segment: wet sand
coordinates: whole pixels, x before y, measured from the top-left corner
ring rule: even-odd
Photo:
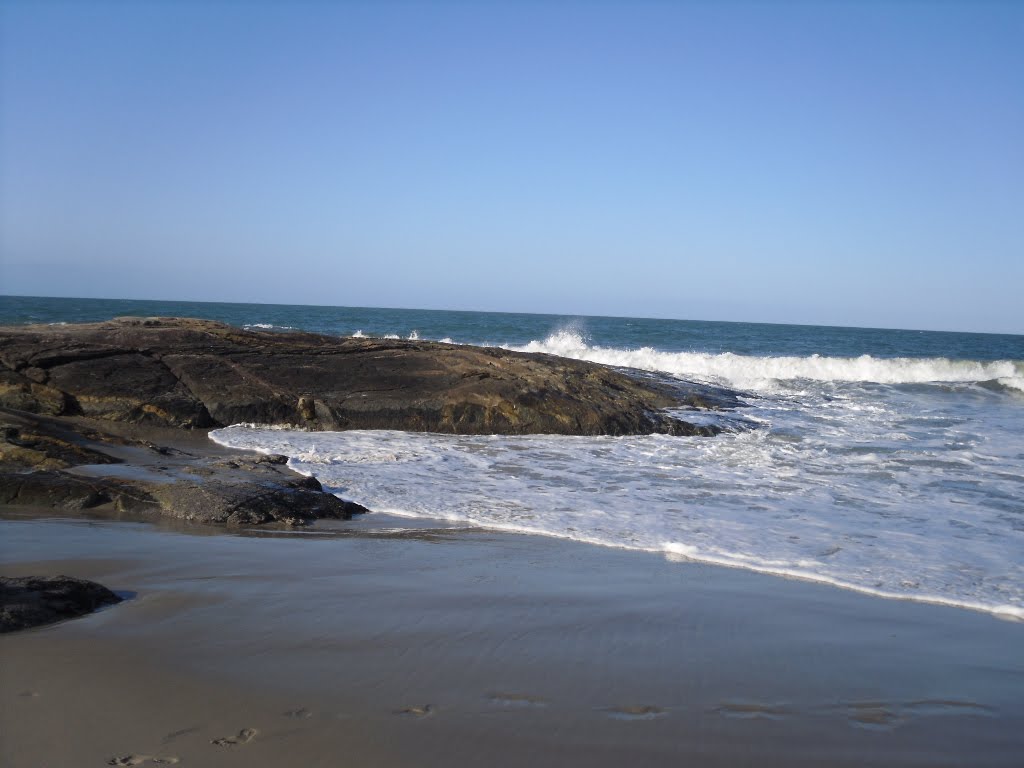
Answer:
[[[126,765],[256,766],[566,766],[1019,766],[1024,752],[1024,626],[969,611],[874,598],[826,586],[552,539],[435,526],[377,515],[295,531],[235,531],[186,524],[54,519],[8,509],[0,521],[0,574],[64,573],[98,581],[132,599],[88,617],[0,637],[0,765],[18,768]]]

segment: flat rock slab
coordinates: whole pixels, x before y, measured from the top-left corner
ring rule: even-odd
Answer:
[[[303,476],[287,469],[285,456],[265,456],[239,452],[225,454],[212,450],[182,449],[112,434],[73,418],[51,417],[0,409],[0,505],[42,507],[74,513],[89,511],[140,514],[158,514],[197,522],[236,525],[282,524],[296,526],[324,518],[348,519],[367,510],[325,491],[315,478]]]
[[[435,342],[333,337],[314,334],[243,330],[213,321],[175,318],[120,318],[108,322],[61,326],[0,326],[0,406],[49,415],[78,415],[119,422],[190,428],[207,428],[240,423],[289,424],[317,430],[392,429],[461,434],[527,434],[618,435],[643,434],[710,435],[720,431],[717,427],[691,423],[664,409],[682,406],[706,407],[706,398],[679,385],[669,386],[596,364],[551,356]]]
[[[22,630],[84,615],[103,607],[121,602],[122,598],[98,583],[62,575],[50,577],[0,577],[0,633]]]

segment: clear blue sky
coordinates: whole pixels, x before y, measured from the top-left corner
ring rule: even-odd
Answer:
[[[7,2],[0,6],[0,293],[526,311],[1011,332],[1024,333],[1024,2],[473,3]]]

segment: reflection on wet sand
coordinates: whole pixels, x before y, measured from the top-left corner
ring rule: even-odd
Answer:
[[[807,583],[549,539],[433,525],[376,515],[302,530],[226,530],[164,520],[62,519],[20,512],[0,518],[0,572],[64,571],[136,593],[136,598],[91,616],[0,638],[1,765],[17,768],[45,765],[159,765],[161,760],[206,766],[328,765],[327,755],[369,765],[600,766],[690,764],[705,766],[761,765],[794,767],[931,764],[1016,767],[1024,746],[1023,666],[1019,625],[959,610],[881,600]]]

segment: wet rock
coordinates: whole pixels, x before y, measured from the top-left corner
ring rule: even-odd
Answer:
[[[273,464],[274,465],[285,465],[288,461],[288,457],[280,454],[262,454],[257,460],[257,462]]]
[[[347,519],[367,511],[359,505],[339,498],[324,490],[316,478],[299,475],[286,468],[287,457],[242,454],[228,460],[198,450],[191,452],[155,444],[149,440],[131,440],[65,420],[0,410],[0,505],[37,507],[80,513],[87,511],[163,515],[197,522],[236,525],[259,525],[269,523],[304,525],[321,518]],[[128,462],[114,454],[130,457]]]
[[[47,470],[9,472],[0,467],[0,504],[57,509],[68,511],[83,511],[107,505],[118,511],[142,511],[156,508],[157,504],[143,489],[115,478],[85,478],[60,470]]]
[[[104,606],[120,603],[123,599],[100,584],[82,579],[65,576],[43,577],[0,577],[0,633],[26,629],[88,614]]]
[[[198,483],[178,479],[173,482],[151,484],[147,490],[165,514],[192,521],[236,525],[257,525],[276,522],[291,525],[304,525],[319,519],[348,519],[367,511],[363,506],[341,499],[325,491],[315,478],[296,476],[292,473],[264,463],[252,462],[229,472],[218,472],[211,478]]]

